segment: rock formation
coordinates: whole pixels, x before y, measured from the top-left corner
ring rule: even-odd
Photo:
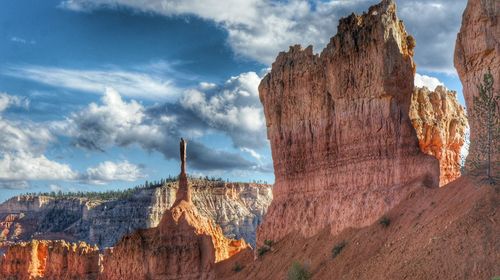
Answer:
[[[472,167],[470,161],[470,156],[484,159],[486,155],[478,150],[478,139],[487,136],[480,132],[480,127],[485,125],[480,117],[476,115],[473,109],[473,104],[474,96],[479,96],[478,85],[483,81],[483,76],[490,69],[495,81],[494,84],[494,91],[496,96],[500,96],[500,1],[496,0],[469,0],[463,16],[461,28],[457,38],[455,52],[455,65],[463,85],[463,90],[468,112],[470,127],[470,139],[469,156],[466,162],[466,168],[470,171]],[[497,150],[493,158],[493,162],[500,162],[500,155],[498,151],[500,143],[500,139],[496,138],[492,143]],[[496,177],[500,171],[496,169]]]
[[[100,248],[111,247],[123,236],[139,229],[157,227],[165,211],[173,205],[178,187],[178,181],[167,183],[150,188],[143,188],[135,190],[126,198],[102,199],[91,197],[58,197],[23,195],[14,197],[0,205],[0,241],[28,241],[34,237],[40,239],[64,239],[68,241],[84,241],[90,244],[97,244]],[[190,179],[193,202],[201,215],[212,219],[221,226],[225,235],[235,239],[243,238],[250,244],[255,244],[255,232],[272,199],[272,185],[249,183],[236,183],[195,179]]]
[[[34,240],[29,242],[22,242],[10,247],[0,259],[0,279],[15,279],[19,280],[44,279],[58,280],[75,279],[80,279],[85,280],[96,279],[100,271],[99,265],[100,261],[99,251],[97,247],[92,247],[85,243],[71,244],[64,241],[45,241]]]
[[[415,88],[414,92],[412,96],[409,115],[418,137],[421,150],[425,153],[434,156],[439,160],[440,168],[440,186],[443,186],[460,177],[461,159],[461,150],[465,140],[465,135],[468,124],[464,108],[458,102],[456,92],[448,90],[442,86],[438,86],[434,91],[425,88]]]
[[[392,0],[384,0],[361,16],[353,15],[340,20],[337,33],[320,55],[313,54],[312,47],[303,49],[299,46],[291,47],[289,51],[280,53],[272,66],[271,72],[265,76],[259,87],[260,98],[264,106],[268,135],[271,144],[275,175],[274,197],[258,233],[258,246],[266,239],[279,240],[287,234],[297,231],[308,237],[331,225],[331,233],[337,233],[347,227],[362,227],[372,223],[404,198],[413,190],[422,186],[439,187],[439,168],[437,160],[420,152],[416,134],[408,115],[414,84],[415,66],[412,59],[415,42],[406,32],[403,23],[396,17],[396,6]]]
[[[287,271],[295,261],[304,263],[312,274],[311,280],[340,279],[344,280],[431,279],[494,279],[500,276],[500,239],[497,235],[500,231],[500,191],[488,185],[480,184],[466,176],[462,176],[443,188],[420,188],[384,215],[388,224],[376,222],[369,226],[360,228],[349,228],[337,235],[332,235],[328,229],[324,229],[316,235],[308,238],[298,235],[291,235],[273,244],[273,250],[255,260],[253,254],[241,254],[228,260],[216,264],[217,279],[235,280],[246,279],[286,279]],[[340,244],[346,244],[336,257],[332,258],[332,250]],[[244,268],[238,272],[233,271],[237,262]]]
[[[99,278],[108,280],[119,279],[215,279],[213,267],[215,262],[223,260],[248,247],[244,240],[232,240],[225,237],[222,232],[221,228],[212,221],[200,215],[191,200],[191,190],[185,171],[185,159],[186,143],[182,139],[181,144],[181,172],[179,176],[179,187],[176,200],[170,210],[166,211],[158,227],[145,230],[141,230],[126,236],[112,249],[107,250],[103,263],[103,272]]]

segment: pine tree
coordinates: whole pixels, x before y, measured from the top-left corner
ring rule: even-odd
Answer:
[[[488,73],[484,74],[483,81],[478,87],[479,92],[479,96],[474,96],[473,103],[473,113],[478,123],[475,140],[475,154],[468,160],[476,174],[486,175],[486,179],[491,183],[495,183],[495,170],[499,167],[498,156],[500,149],[499,141],[500,137],[500,108],[499,106],[500,96],[495,94],[493,87],[494,83],[493,75],[489,69]]]

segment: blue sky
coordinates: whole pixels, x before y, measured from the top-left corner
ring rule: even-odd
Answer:
[[[178,173],[178,139],[182,136],[188,139],[188,171],[193,174],[220,177],[241,181],[262,180],[273,182],[272,163],[261,106],[258,98],[257,85],[278,52],[293,44],[314,45],[319,52],[335,33],[338,19],[352,12],[361,12],[378,1],[372,0],[340,1],[282,1],[246,0],[218,1],[170,0],[166,1],[144,0],[17,0],[2,2],[0,12],[0,169],[0,202],[17,193],[57,190],[100,190],[125,188]],[[434,86],[440,82],[458,92],[462,103],[461,86],[452,64],[454,42],[466,1],[422,0],[418,1],[398,1],[401,17],[417,40],[416,59],[419,83]]]

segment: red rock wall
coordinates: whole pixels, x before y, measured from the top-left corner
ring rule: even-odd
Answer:
[[[406,32],[403,23],[397,18],[395,3],[385,0],[361,16],[353,15],[340,21],[337,34],[319,56],[312,53],[312,47],[303,49],[299,46],[291,47],[289,51],[280,53],[272,66],[272,70],[262,81],[259,87],[260,97],[263,104],[274,164],[275,176],[274,197],[258,233],[258,246],[266,239],[278,240],[295,230],[309,237],[330,224],[333,234],[347,227],[360,227],[370,224],[405,197],[413,188],[423,186],[438,187],[439,169],[437,160],[420,152],[416,135],[408,116],[415,68],[412,58],[414,41]]]
[[[425,153],[434,156],[439,160],[440,168],[440,187],[445,185],[461,176],[461,150],[465,142],[465,135],[468,124],[465,109],[458,102],[456,92],[450,91],[440,85],[433,91],[425,88],[415,88],[411,101],[410,114],[411,121],[417,133],[421,150]]]
[[[500,96],[500,1],[496,0],[469,0],[467,7],[463,15],[462,24],[460,31],[457,38],[455,52],[455,65],[463,85],[463,90],[468,112],[470,127],[470,140],[469,157],[467,161],[466,166],[469,171],[473,168],[469,159],[477,157],[484,159],[484,153],[478,151],[477,147],[478,139],[485,137],[484,133],[481,133],[479,128],[484,125],[484,121],[475,114],[473,107],[473,97],[479,95],[478,86],[483,80],[483,75],[490,69],[495,80],[494,89],[496,96]],[[496,138],[493,144],[499,151],[500,139]],[[497,151],[493,161],[497,163],[500,162],[500,155]],[[499,170],[497,169],[494,175],[499,176]]]
[[[78,279],[87,280],[96,279],[100,270],[99,265],[100,259],[99,250],[95,247],[91,247],[85,243],[73,244],[62,241],[33,240],[29,242],[22,242],[14,245],[8,248],[0,263],[0,279],[16,279],[20,280],[29,279],[49,279],[53,280],[74,279]]]

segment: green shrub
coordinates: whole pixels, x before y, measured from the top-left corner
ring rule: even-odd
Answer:
[[[334,246],[334,248],[332,250],[332,258],[334,258],[338,256],[340,254],[347,244],[347,242],[343,241]]]
[[[270,247],[266,245],[263,246],[258,249],[258,254],[259,256],[263,256],[265,254],[269,251],[270,251]]]
[[[384,216],[379,220],[379,224],[383,226],[383,227],[387,227],[389,226],[391,222],[389,218],[385,216]]]
[[[311,274],[308,270],[306,266],[297,261],[294,261],[292,265],[288,271],[287,279],[290,280],[307,280],[311,278]]]
[[[270,247],[273,247],[271,246],[275,243],[273,242],[275,241],[266,239],[264,242],[264,244]]]
[[[234,273],[235,272],[238,272],[242,270],[243,268],[243,267],[240,263],[236,262],[233,268]]]

